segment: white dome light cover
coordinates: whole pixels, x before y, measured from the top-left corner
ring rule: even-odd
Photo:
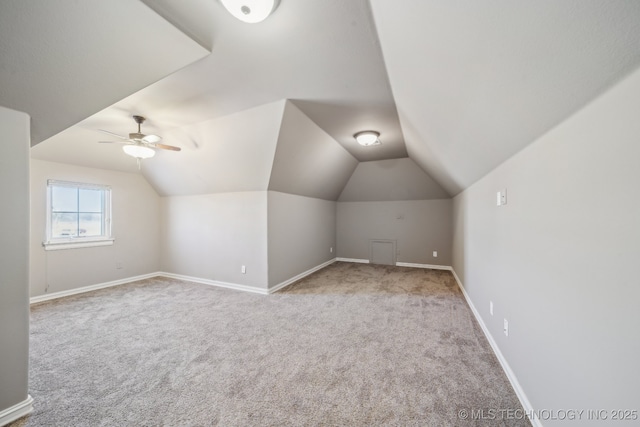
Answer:
[[[124,152],[128,155],[138,159],[145,159],[153,157],[155,155],[155,151],[152,148],[141,145],[125,145],[122,147]]]
[[[363,146],[367,146],[378,145],[382,143],[379,139],[380,133],[375,131],[363,131],[355,134],[354,137],[359,144]]]
[[[242,21],[248,23],[257,23],[266,19],[278,6],[279,0],[220,0],[223,5],[233,16]]]

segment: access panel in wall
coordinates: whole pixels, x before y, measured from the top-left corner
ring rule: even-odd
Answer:
[[[395,265],[396,261],[396,240],[370,240],[370,263],[375,264],[391,265]]]

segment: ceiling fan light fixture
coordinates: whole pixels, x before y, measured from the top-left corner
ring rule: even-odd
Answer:
[[[162,138],[160,136],[151,134],[143,137],[140,139],[144,142],[154,144],[160,142]]]
[[[128,155],[137,159],[145,159],[153,157],[156,151],[149,147],[144,146],[135,144],[136,145],[125,145],[122,147],[124,152]]]
[[[279,0],[221,0],[221,2],[228,12],[241,21],[248,23],[257,23],[266,19],[278,6]]]
[[[380,138],[379,140],[380,133],[375,131],[362,131],[355,134],[354,137],[359,144],[363,146],[367,146],[380,145],[381,143]]]

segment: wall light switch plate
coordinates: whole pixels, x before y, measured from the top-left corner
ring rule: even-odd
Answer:
[[[438,256],[438,252],[437,251],[433,251],[433,257],[437,257]]]
[[[330,253],[333,253],[333,247],[330,247]]]
[[[505,336],[508,336],[509,334],[509,325],[507,319],[504,319],[504,325],[503,329]]]
[[[490,315],[492,315],[493,317],[494,312],[494,308],[493,303],[491,300],[490,303],[489,307]]]
[[[497,200],[496,198],[497,206],[499,206],[506,205],[507,201],[506,194],[506,189],[503,189],[497,192]]]
[[[246,274],[246,266],[243,265],[241,268],[241,272],[242,274]]]

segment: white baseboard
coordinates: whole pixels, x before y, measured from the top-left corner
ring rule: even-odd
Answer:
[[[156,277],[160,274],[158,272],[151,273],[127,278],[78,288],[36,296],[30,298],[30,304],[38,303],[50,300],[101,289],[109,287],[116,286],[140,280]]]
[[[270,294],[274,293],[291,284],[315,272],[332,264],[337,261],[337,257],[332,259],[312,268],[289,279],[278,284],[273,287],[269,288],[268,293]]]
[[[452,271],[452,267],[450,266],[439,265],[423,264],[414,263],[396,262],[396,266],[407,267],[419,268],[428,269],[445,270]]]
[[[535,411],[511,368],[501,352],[497,344],[472,301],[461,282],[455,271],[451,268],[454,277],[458,285],[482,330],[494,352],[513,388],[526,414],[531,414]],[[542,427],[542,424],[539,418],[534,417],[529,419],[534,427]]]
[[[314,267],[287,280],[280,283],[273,287],[266,289],[244,285],[201,278],[164,272],[159,272],[158,275],[160,276],[198,283],[207,285],[220,287],[265,295],[272,294],[294,282],[299,280],[335,262],[335,258],[324,263]]]
[[[449,266],[437,265],[426,264],[412,263],[400,262],[396,262],[396,266],[406,267],[421,268],[428,269],[447,270],[451,271],[453,267]],[[339,257],[334,260],[342,262],[361,263],[367,264],[371,262],[366,259],[343,258]]]
[[[73,289],[64,291],[41,295],[30,298],[30,304],[33,304],[55,299],[92,291],[109,287],[116,286],[136,281],[160,276],[170,278],[225,288],[266,295],[273,293],[300,279],[309,275],[335,262],[335,258],[306,271],[269,289],[260,288],[239,284],[225,282],[178,274],[163,272],[156,272],[98,284]]]
[[[25,400],[15,405],[4,410],[0,411],[0,427],[8,424],[32,412],[33,410],[33,399],[29,394]]]
[[[362,259],[346,258],[341,258],[339,257],[334,260],[342,262],[361,263],[368,264],[370,261],[366,259]]]
[[[265,288],[260,288],[244,285],[201,278],[196,277],[164,272],[159,272],[157,275],[159,276],[181,280],[197,283],[213,286],[225,288],[266,295],[270,292]]]

